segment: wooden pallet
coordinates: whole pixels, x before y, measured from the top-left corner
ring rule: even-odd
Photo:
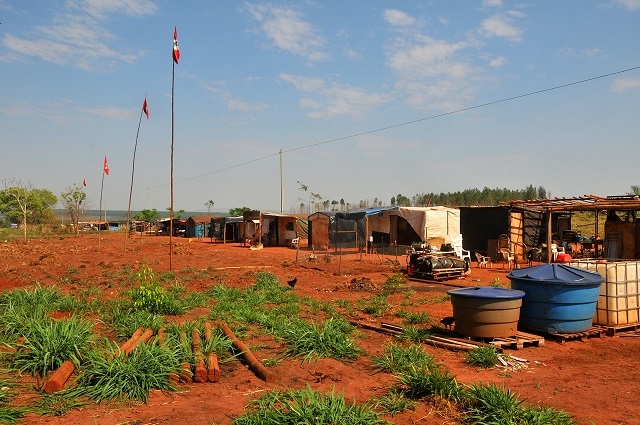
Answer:
[[[531,346],[540,347],[544,346],[545,341],[543,337],[519,331],[518,331],[516,335],[512,337],[484,338],[464,338],[453,336],[449,336],[450,339],[471,344],[480,345],[490,344],[496,347],[500,353],[504,348],[513,349],[520,349]]]
[[[489,343],[497,347],[502,348],[521,349],[532,346],[535,347],[540,347],[544,346],[545,342],[545,338],[538,335],[518,331],[515,337],[495,338],[491,341]]]
[[[562,344],[568,341],[575,340],[583,341],[590,338],[597,337],[601,337],[605,335],[606,329],[602,327],[598,326],[594,326],[587,330],[582,332],[566,333],[548,333],[536,330],[532,332],[542,335],[546,338],[556,341]]]
[[[597,326],[603,328],[607,336],[613,336],[619,332],[624,332],[635,331],[640,330],[640,323],[632,323],[628,324],[612,326]]]

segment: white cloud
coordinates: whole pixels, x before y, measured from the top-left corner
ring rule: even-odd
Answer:
[[[97,116],[101,118],[106,118],[110,120],[120,120],[118,121],[130,120],[137,115],[129,108],[121,108],[110,106],[96,106],[96,107],[85,109],[85,112]]]
[[[616,4],[624,7],[628,9],[629,10],[636,10],[640,9],[640,0],[614,0],[614,4]]]
[[[358,61],[362,60],[362,55],[356,51],[351,48],[347,48],[345,52],[345,57],[346,57],[350,60],[354,61]]]
[[[575,57],[579,57],[594,58],[598,57],[602,53],[601,49],[595,48],[589,48],[577,49],[568,47],[570,48],[563,48],[559,50],[560,54]]]
[[[300,105],[303,109],[312,110],[308,114],[309,118],[324,119],[346,116],[350,116],[358,118],[362,117],[374,107],[383,104],[388,100],[384,94],[369,93],[363,88],[335,83],[329,84],[322,79],[286,74],[280,74],[281,78],[300,90],[311,95],[300,100]]]
[[[389,9],[384,11],[383,15],[385,20],[391,25],[395,27],[405,27],[414,25],[416,23],[416,19],[406,13],[396,9]]]
[[[481,4],[485,7],[495,7],[499,8],[503,6],[503,0],[483,0]]]
[[[467,60],[461,58],[461,53],[473,45],[467,41],[451,42],[441,39],[435,39],[425,34],[414,34],[396,38],[393,43],[387,46],[386,52],[390,68],[398,74],[398,80],[395,84],[395,96],[404,100],[410,107],[423,110],[437,110],[445,112],[457,109],[469,98],[469,94],[473,92],[473,87],[469,82],[478,74],[478,69],[470,65]]]
[[[630,90],[636,89],[640,89],[640,77],[636,78],[622,78],[616,79],[613,83],[611,90],[616,93],[621,93]]]
[[[132,15],[153,14],[156,10],[156,5],[146,0],[139,1],[129,0],[69,0],[67,12],[53,19],[50,25],[39,26],[34,29],[34,36],[22,38],[12,34],[6,33],[1,42],[10,52],[3,60],[20,60],[30,57],[62,65],[71,65],[90,71],[113,70],[120,62],[132,63],[145,52],[128,52],[120,47],[113,47],[117,38],[101,25],[106,13]]]
[[[487,37],[503,37],[515,41],[521,41],[522,30],[513,25],[513,17],[524,17],[525,15],[520,12],[513,11],[509,12],[503,13],[493,15],[485,20],[481,25],[482,31]]]
[[[503,56],[501,55],[491,60],[489,63],[490,66],[496,68],[503,66],[507,63],[507,59]]]
[[[227,105],[228,109],[233,110],[237,110],[245,112],[256,111],[265,111],[268,107],[267,103],[261,102],[253,103],[247,102],[237,98],[227,100]]]
[[[296,55],[305,57],[311,61],[317,62],[329,59],[329,54],[323,50],[325,44],[325,40],[309,22],[303,20],[297,11],[280,7],[269,5],[247,5],[247,9],[252,15],[257,20],[261,23],[261,28],[265,35],[273,42],[276,47]]]

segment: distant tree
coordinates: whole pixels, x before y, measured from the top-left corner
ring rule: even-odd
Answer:
[[[210,214],[211,210],[211,209],[214,205],[215,204],[213,200],[207,200],[209,201],[205,202],[205,206],[207,207],[208,214]]]
[[[344,198],[341,198],[340,200],[341,210],[344,210],[345,205],[345,201]]]
[[[631,185],[631,192],[627,194],[632,195],[640,195],[640,185]]]
[[[19,180],[11,179],[13,180],[4,180],[4,188],[0,193],[0,212],[14,222],[21,221],[23,229],[24,243],[27,243],[27,216],[30,214],[33,202],[33,188],[31,183],[24,184]]]
[[[46,189],[34,189],[32,192],[32,202],[31,217],[28,219],[31,224],[52,224],[56,219],[56,215],[53,210],[53,209],[58,202],[58,198],[50,191]]]
[[[144,209],[141,211],[134,214],[133,217],[134,220],[151,221],[156,221],[159,217],[159,213],[155,208],[153,209]]]
[[[339,203],[338,201],[334,200],[332,200],[331,203],[332,206],[331,210],[333,211],[337,211],[337,206]]]
[[[183,209],[179,209],[181,210],[174,210],[173,214],[174,214],[173,218],[178,220],[181,219],[182,214],[186,211]],[[171,211],[171,207],[167,207],[166,210],[170,212]]]
[[[75,235],[77,238],[79,231],[79,217],[83,203],[86,199],[86,194],[83,189],[74,183],[72,186],[67,187],[67,191],[61,192],[62,203],[65,210],[66,209],[70,219],[70,223],[74,224],[75,228]]]
[[[390,201],[390,205],[393,206],[397,205],[396,204],[396,198],[394,197],[392,197]]]
[[[252,209],[248,207],[239,207],[237,208],[233,208],[229,210],[229,212],[230,216],[234,216],[234,217],[238,216],[242,216],[244,211],[249,211]]]

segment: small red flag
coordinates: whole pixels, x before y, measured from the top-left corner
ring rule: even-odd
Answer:
[[[83,179],[83,186],[86,187],[87,186],[86,181],[86,179]]]
[[[104,174],[109,175],[109,168],[107,163],[107,159],[106,156],[104,157],[103,170]]]
[[[145,98],[142,106],[142,110],[144,114],[145,113],[147,119],[149,119],[149,114],[147,100],[145,96]]]
[[[173,59],[176,64],[178,64],[180,57],[180,53],[178,45],[177,33],[177,29],[178,28],[174,27],[173,50]]]

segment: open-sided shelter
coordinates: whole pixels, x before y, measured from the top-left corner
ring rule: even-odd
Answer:
[[[295,215],[256,210],[252,210],[243,212],[243,220],[244,228],[243,232],[245,239],[252,241],[259,241],[265,246],[291,246],[292,242],[298,235],[298,230],[297,228],[298,220]]]
[[[445,207],[408,207],[391,206],[387,207],[372,208],[343,212],[318,212],[309,216],[309,245],[317,249],[341,248],[368,248],[371,243],[378,249],[384,249],[390,247],[407,247],[417,242],[426,242],[438,240],[438,245],[444,242],[447,236],[456,236],[460,234],[460,219],[459,210]]]

